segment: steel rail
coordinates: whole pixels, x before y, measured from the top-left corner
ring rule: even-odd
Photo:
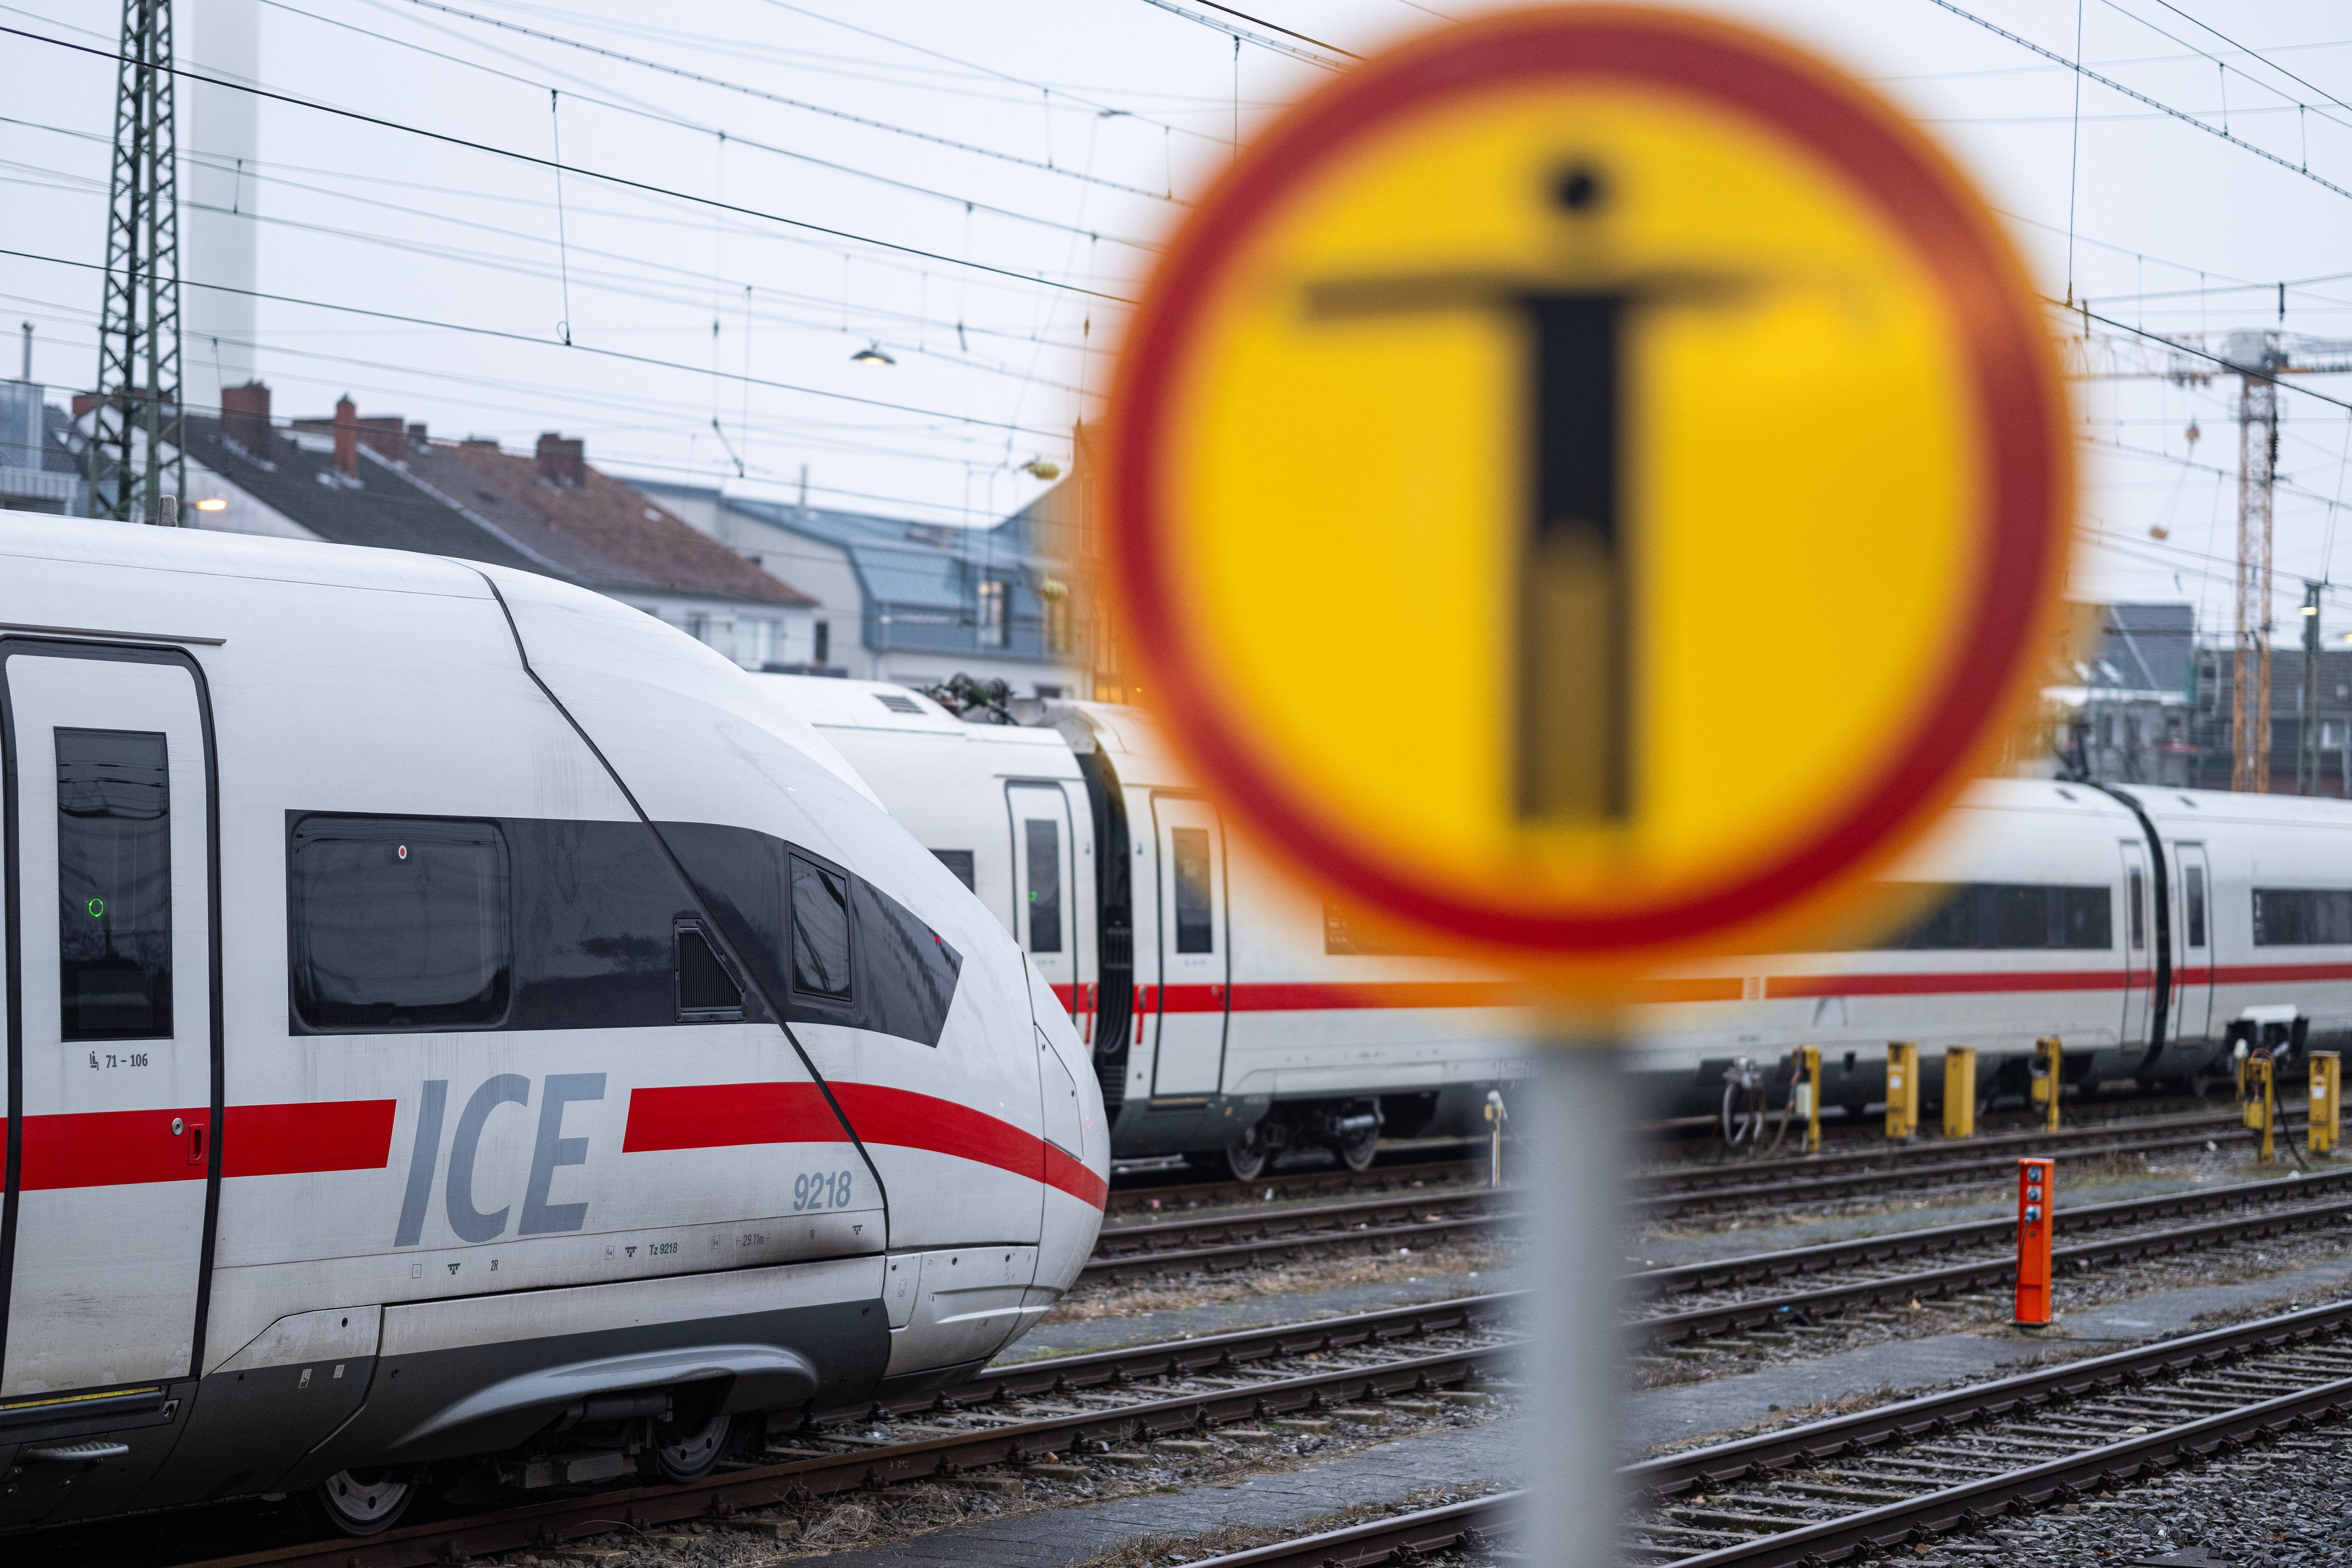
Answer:
[[[2006,1241],[2014,1235],[2016,1219],[2006,1218],[1891,1231],[1800,1248],[1759,1252],[1640,1271],[1622,1277],[1624,1287],[1638,1296],[1656,1298],[1814,1272],[1825,1270]],[[2100,1204],[2056,1207],[2053,1227],[2060,1234],[2271,1201],[2291,1201],[2352,1187],[2352,1168],[2301,1177],[2274,1179]]]
[[[1818,1286],[1811,1290],[1641,1318],[1623,1324],[1622,1334],[1628,1350],[1680,1343],[1739,1329],[1764,1326],[1778,1319],[1798,1321],[1815,1311],[1839,1311],[1890,1300],[1923,1299],[2011,1281],[2016,1267],[2013,1256],[2001,1256],[1909,1273]],[[2116,1261],[2198,1249],[2210,1245],[2256,1239],[2330,1224],[2352,1222],[2352,1197],[2323,1204],[2294,1207],[2170,1228],[2109,1238],[2052,1249],[2053,1274]]]
[[[1286,1259],[1303,1252],[1336,1249],[1354,1246],[1440,1239],[1464,1232],[1493,1229],[1515,1225],[1524,1217],[1514,1210],[1488,1210],[1426,1219],[1279,1234],[1258,1239],[1091,1258],[1080,1270],[1079,1281],[1095,1281],[1203,1268],[1235,1268]],[[1412,1205],[1413,1211],[1425,1211],[1426,1205]]]
[[[1427,1553],[1458,1548],[1475,1550],[1492,1543],[1496,1534],[1509,1534],[1519,1522],[1528,1494],[1521,1490],[1510,1490],[1193,1562],[1190,1568],[1375,1568],[1391,1563],[1419,1563]]]
[[[1291,1230],[1320,1228],[1389,1218],[1484,1208],[1498,1201],[1521,1197],[1517,1188],[1464,1188],[1448,1191],[1397,1194],[1338,1203],[1279,1205],[1194,1217],[1182,1217],[1105,1227],[1097,1237],[1097,1258],[1129,1256],[1145,1250],[1226,1240],[1255,1239]]]
[[[1785,1204],[1844,1196],[1885,1185],[1894,1177],[1906,1182],[1996,1176],[2013,1169],[2013,1156],[1949,1157],[1978,1145],[1939,1144],[1899,1154],[1891,1151],[1852,1162],[1858,1167],[1843,1173],[1810,1175],[1806,1166],[1791,1161],[1776,1173],[1772,1165],[1758,1165],[1740,1174],[1752,1177],[1747,1183],[1635,1194],[1626,1202],[1629,1211],[1652,1219],[1726,1204],[1748,1201]],[[2208,1132],[2188,1131],[2141,1139],[2121,1132],[2074,1146],[2048,1149],[2048,1157],[2067,1163],[2192,1147],[2199,1144],[2254,1135],[2233,1118]],[[2291,1134],[2303,1124],[2282,1117],[2281,1129]]]
[[[692,1482],[635,1487],[514,1507],[457,1520],[395,1528],[374,1537],[313,1542],[203,1561],[186,1568],[427,1568],[490,1552],[553,1546],[614,1530],[728,1514],[824,1495],[940,1477],[997,1464],[1039,1460],[1077,1447],[1167,1437],[1182,1431],[1457,1384],[1499,1368],[1517,1354],[1515,1343],[1436,1353],[1365,1367],[1334,1369],[1223,1390],[1193,1392],[1109,1408],[1058,1414],[946,1436],[719,1471]]]
[[[1486,1160],[1481,1156],[1374,1166],[1359,1173],[1344,1166],[1269,1175],[1246,1182],[1236,1179],[1152,1186],[1146,1172],[1114,1173],[1108,1206],[1110,1212],[1150,1211],[1156,1204],[1162,1211],[1179,1207],[1265,1202],[1269,1191],[1285,1195],[1353,1191],[1397,1183],[1456,1181],[1485,1169]]]
[[[1660,1195],[1748,1182],[1760,1175],[1797,1172],[1808,1174],[1835,1173],[1867,1167],[1882,1171],[1902,1165],[1965,1154],[2001,1155],[2011,1151],[2040,1153],[2055,1145],[2099,1143],[2144,1134],[2210,1134],[2212,1131],[2235,1132],[2242,1124],[2239,1113],[2235,1110],[2194,1112],[2173,1115],[2118,1118],[2100,1124],[2063,1127],[2055,1132],[2040,1129],[1951,1140],[1934,1138],[1914,1143],[1875,1143],[1870,1147],[1810,1155],[1794,1154],[1755,1159],[1726,1159],[1717,1163],[1653,1166],[1634,1173],[1640,1184],[1655,1187]]]
[[[339,1538],[197,1560],[185,1568],[424,1568],[491,1552],[553,1546],[625,1528],[713,1517],[813,1496],[1043,1458],[1076,1448],[1466,1381],[1506,1364],[1516,1353],[1516,1342],[1507,1342],[1086,1409],[1064,1410],[963,1432],[724,1469],[694,1482],[642,1485],[530,1503],[458,1519],[416,1524],[362,1540]],[[1254,1363],[1360,1347],[1386,1347],[1412,1335],[1488,1329],[1525,1299],[1522,1292],[1507,1292],[996,1367],[940,1394],[824,1415],[829,1425],[958,1411],[999,1401],[1119,1387],[1129,1382],[1242,1369]],[[823,1429],[788,1434],[783,1440],[824,1441]]]
[[[1630,1464],[1617,1473],[1628,1491],[1654,1498],[1675,1497],[1756,1477],[1797,1464],[1823,1462],[1942,1433],[1976,1420],[2003,1416],[2211,1366],[2246,1356],[2352,1330],[2352,1299],[2015,1374],[2009,1376]]]

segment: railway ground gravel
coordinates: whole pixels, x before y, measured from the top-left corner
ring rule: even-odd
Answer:
[[[759,1568],[787,1562],[822,1561],[833,1568],[919,1568],[980,1563],[1016,1568],[1192,1560],[1244,1544],[1234,1531],[1259,1531],[1257,1541],[1306,1533],[1336,1512],[1363,1515],[1466,1496],[1514,1483],[1518,1458],[1512,1427],[1524,1390],[1493,1385],[1476,1401],[1412,1400],[1423,1409],[1402,1410],[1391,1400],[1388,1419],[1375,1427],[1332,1417],[1264,1424],[1204,1438],[1194,1435],[1057,1464],[982,1471],[952,1482],[919,1484],[759,1511],[726,1527],[707,1522],[613,1534],[570,1547],[509,1552],[480,1560],[519,1568],[591,1563],[598,1568]]]
[[[1476,1293],[1496,1287],[1485,1282],[1507,1267],[1517,1252],[1515,1242],[1485,1231],[1436,1239],[1423,1246],[1303,1253],[1290,1261],[1260,1263],[1215,1272],[1205,1270],[1079,1285],[1040,1321],[1040,1331],[1059,1325],[1222,1305],[1295,1298],[1302,1293],[1449,1279],[1460,1282],[1454,1294]],[[1269,1315],[1261,1322],[1287,1321],[1284,1316]],[[1276,1306],[1270,1312],[1287,1313],[1287,1306]]]
[[[1016,1364],[1051,1356],[1085,1354],[1140,1344],[1157,1343],[1520,1289],[1519,1278],[1507,1266],[1499,1270],[1483,1270],[1459,1273],[1418,1273],[1400,1279],[1271,1295],[1252,1294],[1243,1298],[1127,1314],[1047,1322],[1018,1341],[998,1364]]]

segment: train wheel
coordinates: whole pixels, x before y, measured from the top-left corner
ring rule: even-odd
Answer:
[[[1360,1173],[1369,1169],[1377,1155],[1381,1134],[1381,1128],[1376,1125],[1342,1139],[1337,1146],[1337,1151],[1349,1170]]]
[[[390,1528],[404,1514],[420,1490],[412,1471],[392,1469],[354,1469],[337,1472],[303,1495],[310,1511],[331,1529],[348,1536],[369,1536]]]
[[[698,1428],[662,1425],[655,1427],[654,1458],[662,1474],[673,1480],[683,1481],[698,1479],[711,1470],[725,1449],[733,1422],[731,1416],[715,1416]]]
[[[1255,1124],[1245,1132],[1227,1141],[1225,1151],[1226,1162],[1235,1179],[1245,1181],[1255,1180],[1263,1175],[1272,1163],[1276,1152],[1274,1146],[1265,1136],[1262,1124]]]

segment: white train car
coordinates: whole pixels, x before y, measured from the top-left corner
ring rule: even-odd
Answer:
[[[1230,834],[1135,709],[1053,703],[1035,727],[963,723],[919,695],[879,684],[773,676],[924,844],[952,864],[1050,977],[1093,1051],[1120,1157],[1181,1152],[1255,1174],[1281,1147],[1322,1143],[1362,1162],[1379,1135],[1474,1131],[1487,1091],[1510,1088],[1526,1071],[1525,1016],[1498,978],[1462,964],[1385,947],[1286,882]],[[1929,1105],[1940,1097],[1942,1048],[1976,1047],[1982,1097],[2023,1092],[2038,1038],[2059,1038],[2069,1092],[2191,1081],[2224,1069],[2239,1040],[2294,1048],[2352,1033],[2352,808],[2346,803],[2035,780],[1988,780],[1972,787],[1943,828],[1900,869],[1923,914],[1895,936],[1848,951],[1755,955],[1695,966],[1655,981],[1634,1013],[1631,1068],[1650,1114],[1711,1113],[1722,1105],[1727,1074],[1761,1077],[1769,1104],[1784,1103],[1796,1046],[1823,1050],[1827,1102],[1859,1115],[1883,1099],[1886,1042],[1921,1043]]]
[[[968,882],[1051,979],[1092,1051],[1119,1158],[1184,1153],[1255,1176],[1284,1147],[1327,1145],[1357,1166],[1369,1164],[1379,1138],[1478,1130],[1488,1093],[1523,1075],[1527,1021],[1507,985],[1455,962],[1388,949],[1297,888],[1227,832],[1219,812],[1185,777],[1140,712],[1101,704],[1051,704],[1041,726],[963,723],[926,697],[880,683],[774,675],[786,702],[834,742],[912,834]]]
[[[1084,1046],[1021,949],[766,685],[644,614],[540,578],[408,554],[11,515],[0,522],[0,883],[5,900],[5,1184],[0,1227],[0,1528],[247,1494],[304,1490],[334,1525],[361,1533],[389,1524],[436,1467],[485,1455],[516,1486],[705,1469],[749,1424],[954,1379],[999,1349],[1059,1297],[1091,1250],[1107,1187],[1108,1139]]]

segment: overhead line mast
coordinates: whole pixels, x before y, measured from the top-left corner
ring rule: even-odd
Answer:
[[[118,520],[176,524],[178,505],[186,489],[182,411],[182,361],[173,26],[170,0],[124,0],[100,340],[100,359],[90,473],[92,514]]]

